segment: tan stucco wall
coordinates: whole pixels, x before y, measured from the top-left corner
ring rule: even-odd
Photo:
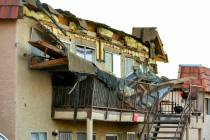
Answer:
[[[73,37],[71,38],[72,44],[71,46],[75,48],[77,46],[75,45],[87,46],[95,50],[96,53],[97,50],[96,51],[97,46],[96,48],[97,44],[96,41],[89,41],[76,38]],[[125,60],[126,56],[124,55],[120,55],[119,53],[119,52],[114,51],[113,48],[107,47],[109,46],[104,45],[104,48],[106,48],[105,50],[114,54],[119,54],[121,58],[121,63],[120,61],[121,65],[120,63],[121,67],[121,72],[120,70],[121,77],[125,78],[123,77],[127,76],[125,74]],[[105,64],[105,62],[104,61],[95,61],[95,62],[96,66],[102,70],[106,71]],[[139,65],[139,63],[135,61],[135,65]],[[71,51],[73,52],[76,51],[72,49]],[[66,40],[63,38],[61,38],[61,40]],[[96,60],[96,54],[95,55],[95,60]],[[109,72],[108,70],[107,72]]]
[[[15,57],[16,55],[15,36],[16,32],[16,24],[15,20],[1,20],[0,23],[0,53],[1,51],[0,60],[0,133],[2,133],[8,138],[11,140],[15,140],[15,91],[16,85],[15,87],[16,81],[15,67],[16,65]]]
[[[205,140],[209,140],[207,139],[210,138],[210,132],[209,134],[210,126],[210,115],[207,115],[206,111],[207,113],[207,106],[204,106],[204,111],[205,115],[204,120],[204,130],[203,128],[204,136]],[[208,93],[209,94],[205,94],[205,98],[206,98],[210,99],[210,94]]]
[[[86,121],[81,122],[77,121],[78,122],[63,120],[51,120],[51,110],[52,92],[51,81],[49,73],[42,71],[30,70],[28,67],[28,58],[24,56],[24,53],[30,54],[30,48],[28,42],[30,38],[30,31],[31,27],[34,23],[34,20],[25,19],[23,20],[19,20],[17,24],[17,56],[17,94],[16,98],[17,122],[16,130],[17,140],[31,140],[31,132],[48,132],[48,140],[53,140],[56,138],[52,136],[52,131],[56,130],[65,131],[70,131],[74,133],[74,140],[75,140],[76,132],[86,132]],[[94,122],[93,130],[96,134],[98,140],[104,140],[106,133],[125,132],[129,131],[133,131],[138,128],[138,125],[130,125],[122,123],[116,123]]]

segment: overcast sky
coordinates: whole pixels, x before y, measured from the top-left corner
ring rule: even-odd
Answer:
[[[178,72],[178,64],[201,64],[205,66],[210,67],[210,50],[209,39],[210,35],[207,33],[210,33],[210,3],[206,0],[137,0],[41,0],[41,1],[49,4],[55,8],[59,8],[70,11],[78,17],[104,23],[108,25],[117,29],[122,30],[126,32],[131,34],[132,30],[132,27],[157,27],[164,46],[165,51],[168,53],[169,59],[169,63],[165,64],[159,64],[159,74],[160,76],[164,75],[170,78],[177,78]]]

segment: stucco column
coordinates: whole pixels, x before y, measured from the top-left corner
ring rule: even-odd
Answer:
[[[199,140],[203,140],[203,128],[200,128],[199,131]]]
[[[190,129],[188,125],[186,128],[186,140],[191,140],[191,138]]]
[[[86,129],[87,133],[86,132],[87,135],[87,140],[92,140],[93,136],[93,120],[88,118],[87,117],[86,123],[86,127],[87,131]]]

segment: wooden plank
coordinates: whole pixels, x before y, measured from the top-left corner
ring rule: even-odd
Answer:
[[[158,86],[161,86],[170,84],[174,85],[177,84],[181,84],[185,82],[190,81],[196,78],[194,77],[184,77],[186,78],[181,78],[173,80],[172,80],[158,84]]]
[[[66,57],[65,58],[61,58],[47,61],[42,62],[34,64],[33,64],[29,67],[32,69],[41,69],[52,68],[53,67],[67,65],[68,63],[68,61]]]
[[[64,57],[64,51],[61,49],[57,48],[57,47],[50,44],[44,41],[38,40],[40,41],[29,41],[30,44],[35,47],[47,54],[54,58],[59,58]]]

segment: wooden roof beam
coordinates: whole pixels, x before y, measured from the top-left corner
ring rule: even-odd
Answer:
[[[65,54],[63,50],[58,48],[57,47],[50,44],[44,41],[38,40],[40,41],[29,41],[30,44],[35,47],[44,52],[44,53],[49,55],[54,58],[60,58],[65,56]]]
[[[65,56],[64,58],[55,59],[47,61],[44,61],[39,63],[31,64],[30,68],[33,69],[48,69],[60,66],[68,65],[68,60]]]

